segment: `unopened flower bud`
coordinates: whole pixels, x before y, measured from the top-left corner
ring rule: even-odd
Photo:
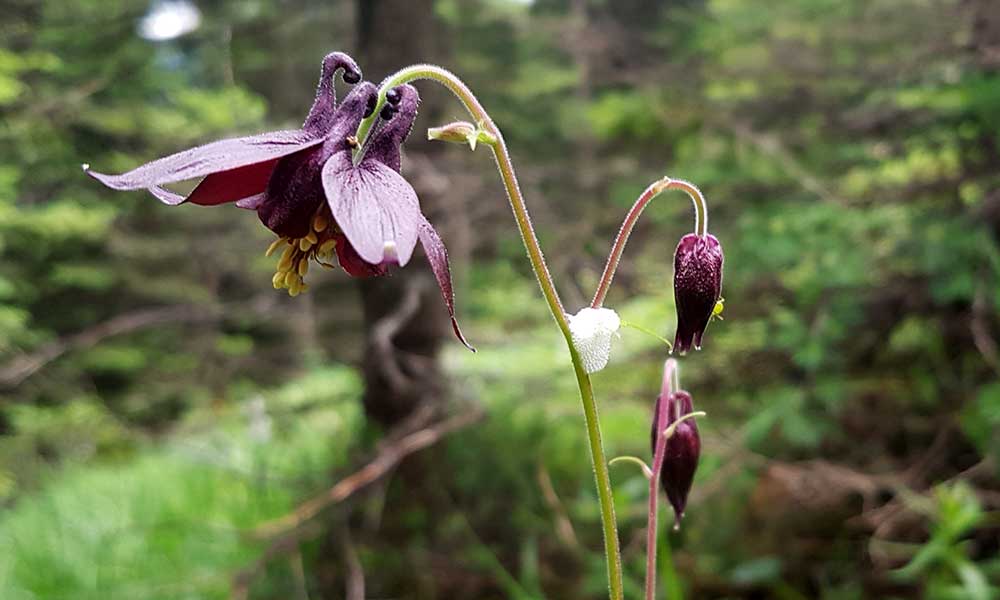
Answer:
[[[573,344],[580,356],[584,369],[588,373],[599,371],[607,365],[610,355],[612,338],[616,336],[621,324],[621,320],[615,311],[607,308],[588,308],[580,309],[576,315],[567,315]]]
[[[468,144],[472,150],[475,150],[478,143],[486,143],[491,144],[496,142],[496,137],[490,133],[466,121],[459,121],[428,129],[428,139],[463,144]]]
[[[693,344],[696,349],[700,349],[704,331],[721,296],[723,257],[721,245],[716,237],[710,234],[702,236],[692,233],[682,237],[676,249],[674,259],[674,291],[677,314],[677,329],[673,348],[682,354],[687,352]]]
[[[678,526],[685,510],[687,500],[698,464],[700,453],[700,438],[695,418],[688,418],[678,423],[680,418],[693,412],[692,396],[687,391],[678,391],[669,396],[662,394],[657,398],[654,414],[651,436],[653,451],[655,457],[657,438],[674,425],[672,433],[665,442],[665,452],[660,473],[660,482],[674,510],[675,516],[675,526]],[[667,408],[665,422],[661,422],[661,402],[669,402]]]

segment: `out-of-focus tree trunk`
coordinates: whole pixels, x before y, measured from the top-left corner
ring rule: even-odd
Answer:
[[[444,400],[445,385],[438,359],[439,349],[451,329],[440,296],[422,253],[418,253],[410,265],[385,277],[361,280],[359,284],[364,310],[366,346],[364,360],[365,392],[363,400],[367,417],[385,427],[392,426],[407,417],[417,406],[440,405]],[[406,65],[437,59],[441,27],[434,15],[433,0],[358,0],[359,60],[366,77],[377,83],[385,76]],[[404,151],[403,172],[416,189],[425,213],[434,216],[435,194],[421,185],[422,176],[414,168],[413,153],[432,153],[422,133],[426,128],[426,115],[433,112],[433,106],[442,96],[423,94],[421,116]]]

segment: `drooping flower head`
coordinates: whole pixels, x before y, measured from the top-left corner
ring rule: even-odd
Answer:
[[[658,435],[663,436],[665,430],[676,424],[672,434],[665,440],[665,449],[660,472],[660,482],[675,512],[675,526],[678,526],[684,514],[688,497],[698,465],[701,445],[697,424],[694,418],[689,418],[677,423],[680,418],[693,412],[692,396],[682,389],[671,393],[663,393],[656,399],[651,435],[651,443],[655,457]]]
[[[414,189],[400,176],[400,146],[412,128],[420,97],[410,85],[389,90],[376,132],[370,135],[358,161],[353,154],[359,143],[354,136],[362,119],[372,114],[377,100],[377,88],[369,82],[361,82],[361,71],[353,60],[343,53],[332,53],[325,58],[314,103],[301,129],[214,142],[153,161],[121,175],[103,175],[83,166],[86,172],[109,187],[121,190],[146,189],[166,204],[218,205],[233,202],[239,207],[256,211],[262,223],[280,237],[268,250],[269,255],[284,246],[273,281],[274,288],[285,289],[294,297],[308,288],[304,281],[311,260],[329,266],[334,253],[343,269],[353,277],[383,276],[391,265],[404,266],[410,259],[418,239],[423,245],[448,308],[456,335],[469,349],[455,318],[452,288],[446,248],[421,211]],[[356,84],[340,105],[336,104],[333,75],[343,68],[345,81]],[[192,193],[184,197],[161,187],[169,183],[204,177]]]
[[[684,355],[692,346],[700,350],[703,335],[721,295],[723,256],[721,245],[716,237],[710,234],[699,235],[694,232],[682,237],[676,249],[674,257],[674,291],[677,314],[677,329],[673,349]]]

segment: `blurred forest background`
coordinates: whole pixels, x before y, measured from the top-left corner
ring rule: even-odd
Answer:
[[[995,0],[534,0],[191,0],[1,0],[0,21],[0,597],[9,600],[53,598],[603,598],[606,590],[597,505],[578,398],[562,341],[541,300],[487,151],[426,142],[425,128],[465,117],[459,103],[429,84],[419,84],[425,104],[403,165],[451,252],[460,320],[478,355],[456,343],[423,259],[387,279],[360,283],[339,272],[314,272],[309,293],[294,299],[270,288],[274,262],[262,255],[271,238],[252,213],[231,208],[165,207],[145,193],[114,193],[82,175],[80,162],[114,173],[203,141],[299,125],[312,100],[321,58],[332,49],[352,53],[372,81],[413,62],[438,62],[464,77],[504,131],[564,301],[573,312],[588,301],[624,211],[649,182],[666,174],[695,181],[710,198],[712,230],[726,247],[725,320],[711,324],[703,351],[681,359],[682,383],[709,417],[700,423],[705,451],[682,530],[663,533],[662,594],[672,598],[999,598],[1000,571],[1000,7]],[[629,321],[673,337],[672,252],[693,221],[690,202],[680,193],[657,200],[639,224],[608,303]],[[666,348],[649,336],[625,328],[607,369],[594,377],[609,455],[648,455],[649,424]],[[612,468],[630,599],[642,594],[646,482],[632,466]]]

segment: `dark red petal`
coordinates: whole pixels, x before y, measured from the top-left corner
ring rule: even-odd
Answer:
[[[153,161],[120,175],[109,175],[91,171],[87,165],[83,168],[88,174],[112,189],[123,190],[148,189],[166,184],[200,177],[264,163],[273,163],[276,159],[322,143],[323,137],[308,134],[300,130],[286,130],[239,138],[226,139],[190,149]],[[162,201],[161,194],[153,192]]]
[[[418,229],[419,239],[435,276],[448,311],[454,331],[459,340],[470,350],[476,352],[475,348],[471,346],[462,333],[455,316],[454,297],[447,250],[443,242],[431,224],[424,217]]]
[[[410,260],[417,241],[420,224],[423,220],[415,191],[401,175],[380,162],[367,160],[355,167],[350,151],[333,154],[322,169],[322,184],[334,219],[362,259],[370,264],[380,264],[392,260],[403,266]],[[395,244],[394,256],[386,252],[388,243]]]
[[[388,268],[383,265],[375,265],[365,262],[357,253],[343,234],[337,234],[335,237],[337,241],[336,250],[338,261],[341,266],[350,276],[358,278],[364,278],[382,276],[388,274]]]
[[[203,179],[188,197],[187,201],[194,204],[212,206],[232,202],[264,192],[269,179],[278,159],[249,165],[230,170],[212,174]]]

